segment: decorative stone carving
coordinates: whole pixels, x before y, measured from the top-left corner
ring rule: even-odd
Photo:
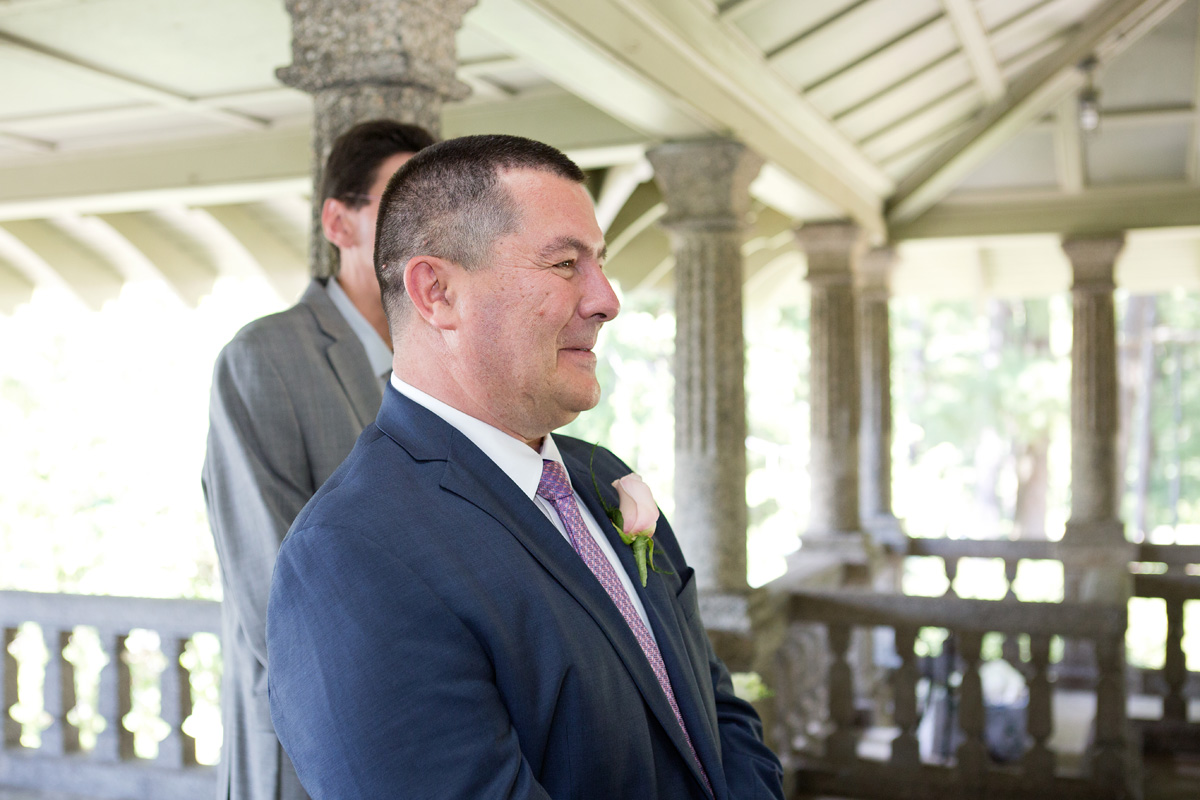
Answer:
[[[281,82],[313,95],[314,108],[312,139],[314,187],[320,187],[321,170],[336,136],[361,121],[384,117],[421,125],[436,135],[440,130],[443,102],[465,98],[470,88],[456,79],[457,61],[455,35],[464,14],[477,0],[357,0],[351,4],[337,0],[286,0],[293,25],[293,63],[276,71]],[[314,217],[310,247],[313,275],[328,276],[337,269],[320,231],[320,196],[314,191]]]
[[[664,144],[647,153],[668,209],[660,223],[670,236],[675,262],[676,294],[675,418],[676,498],[675,526],[685,538],[689,556],[702,592],[746,593],[746,501],[744,346],[742,322],[742,239],[749,209],[749,186],[761,166],[762,160],[739,143],[724,138]]]

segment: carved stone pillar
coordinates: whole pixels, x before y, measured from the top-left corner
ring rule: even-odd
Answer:
[[[438,136],[443,102],[465,98],[470,89],[455,78],[457,66],[455,34],[465,13],[477,0],[358,0],[352,4],[334,0],[285,0],[293,22],[292,64],[276,71],[282,83],[312,94],[314,103],[312,139],[314,187],[320,187],[321,170],[336,137],[355,124],[373,118],[388,118],[421,125]],[[314,217],[310,247],[313,274],[321,278],[335,272],[335,265],[320,229],[320,194],[314,190]]]
[[[761,167],[762,160],[739,143],[724,138],[664,144],[647,153],[668,208],[660,223],[670,236],[675,262],[676,304],[675,404],[676,526],[685,541],[701,590],[746,592],[746,439],[741,245],[749,207],[749,185]]]
[[[863,241],[861,228],[848,222],[806,224],[797,231],[797,241],[806,254],[811,295],[810,332],[810,449],[811,506],[809,528],[803,539],[804,549],[815,548],[838,553],[846,564],[865,562],[865,546],[859,512],[859,465],[860,387],[853,275]]]
[[[1118,400],[1115,321],[1113,299],[1115,262],[1125,242],[1122,234],[1109,237],[1065,240],[1062,246],[1073,268],[1073,321],[1071,399],[1072,468],[1071,485],[1071,513],[1063,540],[1063,556],[1067,587],[1067,599],[1124,604],[1132,587],[1127,565],[1132,553],[1117,513],[1120,498],[1117,466]]]
[[[901,545],[904,535],[892,509],[892,420],[890,318],[889,314],[890,280],[896,253],[890,248],[877,248],[868,252],[859,262],[857,274],[857,328],[861,393],[861,423],[859,431],[859,510],[861,524],[878,544]]]
[[[763,161],[738,142],[716,138],[660,145],[647,154],[668,209],[661,221],[670,238],[675,259],[676,310],[675,399],[675,527],[683,540],[701,592],[702,613],[718,652],[736,669],[746,669],[749,658],[746,565],[746,436],[742,291],[743,267],[741,248],[749,207],[749,187]]]

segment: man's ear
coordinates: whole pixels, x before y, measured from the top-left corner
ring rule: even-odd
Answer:
[[[434,256],[416,256],[405,265],[404,276],[405,289],[418,315],[433,327],[443,330],[452,330],[458,326],[458,320],[453,283],[462,269],[453,263]]]
[[[347,218],[348,207],[341,201],[334,198],[327,198],[322,205],[321,214],[321,222],[324,235],[329,242],[340,248],[345,248],[354,244],[355,230]]]

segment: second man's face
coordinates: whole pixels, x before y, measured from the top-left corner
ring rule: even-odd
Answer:
[[[463,326],[458,335],[463,357],[473,370],[477,397],[509,432],[532,441],[567,423],[600,401],[594,348],[601,325],[617,315],[620,304],[602,268],[606,245],[585,187],[545,171],[517,170],[501,174],[501,179],[520,212],[519,230],[495,242],[489,263],[467,275]]]

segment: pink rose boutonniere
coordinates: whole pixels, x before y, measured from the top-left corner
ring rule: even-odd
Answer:
[[[637,474],[631,473],[612,482],[618,493],[618,506],[614,507],[607,504],[600,492],[593,469],[592,476],[594,485],[607,515],[625,544],[631,546],[637,565],[641,586],[647,586],[648,568],[661,573],[665,572],[654,565],[654,545],[653,537],[659,516],[659,511],[649,487]]]

